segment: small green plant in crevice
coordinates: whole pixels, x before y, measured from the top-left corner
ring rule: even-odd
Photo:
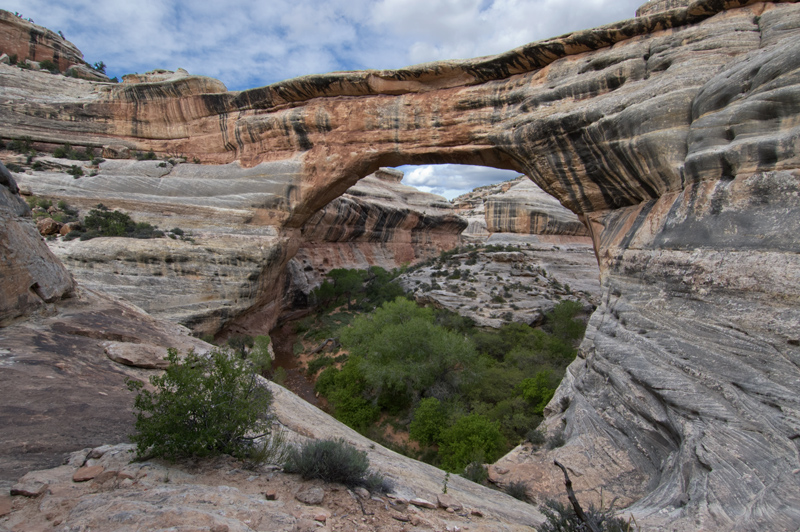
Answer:
[[[81,177],[85,174],[84,173],[82,168],[76,165],[72,165],[68,171],[67,169],[67,173],[77,179],[77,178]]]
[[[154,391],[146,390],[142,382],[131,379],[127,381],[128,388],[138,393],[133,403],[136,412],[135,433],[131,437],[140,457],[153,456],[174,460],[187,457],[198,457],[228,454],[240,458],[248,457],[253,441],[270,433],[269,409],[272,398],[269,390],[261,385],[249,364],[228,351],[216,349],[203,356],[190,350],[182,361],[176,349],[169,348],[166,359],[169,363],[163,375],[150,377]]]
[[[304,480],[315,479],[339,483],[352,487],[369,485],[374,489],[376,484],[382,484],[382,478],[376,478],[377,473],[369,470],[369,460],[366,452],[357,449],[343,439],[309,440],[298,448],[294,448],[290,450],[283,469],[289,473],[298,473]]]
[[[60,71],[57,65],[50,59],[45,59],[41,61],[40,60],[39,65],[42,70],[48,71],[53,74],[59,74]]]
[[[447,495],[448,484],[450,476],[450,473],[448,472],[447,471],[443,481],[442,493]]]

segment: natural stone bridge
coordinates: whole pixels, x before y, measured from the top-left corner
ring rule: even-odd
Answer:
[[[527,45],[501,55],[470,61],[437,62],[395,71],[346,72],[304,77],[233,94],[212,79],[187,76],[148,83],[97,86],[58,103],[29,100],[0,105],[4,125],[41,143],[70,143],[116,150],[124,147],[196,157],[209,164],[240,162],[268,180],[273,200],[260,208],[289,240],[312,214],[379,166],[434,163],[476,164],[518,170],[581,216],[590,229],[601,270],[605,299],[592,318],[579,354],[546,412],[549,431],[564,430],[568,444],[539,459],[517,452],[507,458],[520,478],[537,479],[543,491],[560,491],[550,460],[555,457],[569,466],[586,499],[603,489],[607,501],[617,495],[643,523],[678,530],[786,530],[800,527],[800,242],[800,7],[792,2],[768,3],[743,0],[703,0],[611,25]]]

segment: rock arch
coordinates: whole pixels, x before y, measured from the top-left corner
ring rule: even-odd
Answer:
[[[619,496],[647,526],[684,530],[796,529],[800,523],[800,404],[800,288],[800,183],[800,89],[800,8],[793,2],[755,2],[747,0],[697,0],[687,5],[595,29],[524,46],[501,55],[470,61],[439,62],[395,71],[346,72],[300,78],[249,91],[229,93],[215,81],[191,76],[131,85],[101,85],[86,99],[60,103],[20,102],[0,108],[4,126],[27,132],[39,143],[63,142],[100,147],[118,145],[197,157],[211,165],[238,161],[283,187],[295,186],[299,194],[274,212],[273,222],[288,240],[313,213],[377,167],[402,163],[455,162],[514,169],[527,175],[587,222],[599,260],[605,300],[592,318],[581,351],[546,412],[549,431],[565,430],[567,445],[542,456],[519,449],[506,459],[516,475],[536,479],[541,490],[559,492],[559,479],[549,462],[554,456],[571,467],[585,499],[603,488],[606,495]]]

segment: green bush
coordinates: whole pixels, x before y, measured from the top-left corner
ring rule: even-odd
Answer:
[[[499,428],[498,423],[490,421],[485,417],[477,414],[471,414],[461,418],[452,426],[442,432],[439,453],[443,469],[453,472],[461,471],[471,462],[475,461],[484,462],[493,462],[500,457],[506,446],[506,441]]]
[[[129,215],[120,211],[110,211],[101,204],[89,211],[82,224],[85,232],[81,234],[81,241],[102,236],[138,238],[144,239],[164,237],[164,233],[148,223],[144,222],[137,223],[132,220]]]
[[[533,378],[529,378],[522,381],[520,385],[521,396],[532,405],[535,413],[541,415],[546,406],[552,398],[555,392],[555,387],[552,383],[553,379],[550,372],[545,369],[536,373]]]
[[[14,139],[8,143],[8,149],[17,153],[23,154],[27,154],[33,150],[32,142],[32,138],[29,136],[23,136],[18,139]]]
[[[433,310],[419,307],[413,302],[403,298],[398,298],[392,302],[385,303],[372,314],[359,316],[354,320],[351,327],[343,330],[341,337],[342,344],[353,354],[363,358],[363,374],[370,387],[379,395],[387,391],[397,394],[408,393],[416,395],[438,382],[456,383],[462,376],[462,369],[470,365],[476,355],[473,344],[462,335],[450,331],[434,324]]]
[[[530,429],[526,434],[525,439],[533,445],[535,446],[539,446],[543,445],[546,441],[546,435],[544,431],[539,429]]]
[[[351,427],[363,432],[379,418],[379,410],[365,395],[367,384],[362,368],[363,360],[356,356],[352,356],[340,371],[333,367],[329,367],[320,374],[316,384],[316,389],[321,395],[325,395],[333,408],[334,417]]]
[[[46,70],[54,74],[61,73],[58,67],[51,59],[46,59],[39,62],[40,69]]]
[[[368,484],[369,468],[369,462],[366,452],[357,449],[342,439],[333,440],[309,440],[298,449],[291,450],[284,467],[285,471],[291,473],[299,473],[304,480],[315,479],[344,484],[351,487]],[[374,486],[376,478],[370,478],[369,483]]]
[[[227,454],[242,458],[248,456],[252,441],[269,432],[268,412],[271,401],[271,393],[259,384],[249,364],[227,351],[213,350],[205,357],[190,351],[181,362],[176,349],[169,349],[167,359],[169,363],[163,375],[150,377],[150,382],[156,391],[145,390],[142,381],[127,380],[128,388],[138,393],[133,404],[136,411],[136,433],[131,436],[131,441],[136,444],[138,456],[151,455],[173,460],[185,457]]]
[[[260,374],[263,374],[270,371],[272,363],[272,357],[270,356],[269,347],[271,340],[268,335],[258,335],[253,340],[253,344],[247,358],[253,365],[256,372]]]
[[[442,431],[448,426],[448,414],[445,408],[437,398],[425,398],[420,401],[414,413],[414,417],[409,426],[409,437],[423,445],[431,445],[440,442]]]

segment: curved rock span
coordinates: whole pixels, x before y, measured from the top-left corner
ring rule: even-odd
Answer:
[[[25,130],[41,146],[65,141],[97,147],[112,145],[197,157],[206,163],[292,167],[280,177],[287,193],[263,210],[289,240],[313,215],[363,177],[384,165],[456,162],[519,170],[587,222],[600,263],[604,295],[577,358],[547,412],[550,432],[564,430],[566,445],[549,453],[508,458],[558,492],[552,456],[568,465],[585,498],[603,489],[605,498],[619,496],[645,526],[684,530],[796,529],[800,524],[800,419],[798,405],[800,345],[800,271],[798,233],[800,143],[800,7],[793,2],[769,3],[740,0],[701,0],[600,28],[527,45],[504,54],[476,60],[433,63],[395,71],[352,72],[310,76],[244,92],[197,92],[201,79],[109,86],[69,81],[74,97],[50,103],[13,96],[0,104],[1,136]]]

